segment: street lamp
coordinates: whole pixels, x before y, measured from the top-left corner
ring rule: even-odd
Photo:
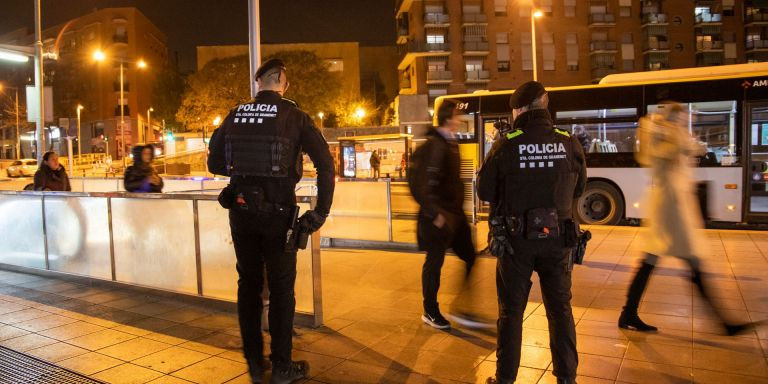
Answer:
[[[154,110],[153,107],[150,107],[147,111],[147,125],[148,129],[146,133],[145,132],[145,137],[144,141],[148,143],[149,142],[147,138],[148,135],[152,132],[151,121],[151,112],[155,111]]]
[[[81,147],[81,111],[85,107],[81,105],[78,105],[76,109],[77,115],[77,137],[78,145],[77,143],[78,152],[78,156],[81,157],[82,156]],[[70,157],[72,157],[72,154],[70,154]]]
[[[120,138],[121,142],[119,155],[120,154],[123,161],[123,167],[126,168],[126,158],[125,154],[126,150],[126,144],[124,132],[125,130],[124,117],[124,108],[125,104],[124,91],[124,67],[126,62],[123,58],[119,59],[120,67]],[[102,61],[106,60],[106,54],[100,50],[96,50],[93,54],[93,59],[96,61]],[[141,58],[136,64],[138,69],[145,69],[149,65]]]
[[[324,118],[324,113],[322,111],[317,114],[318,118],[319,116],[320,122],[320,128],[323,128]]]
[[[535,19],[543,16],[543,13],[539,10],[532,9],[531,22],[532,53],[533,75],[533,80],[537,82],[537,64],[536,43],[536,32]]]
[[[355,112],[355,116],[359,119],[361,120],[366,116],[366,112],[364,108],[362,107],[358,107]]]
[[[11,88],[15,90],[15,100],[16,134],[16,158],[18,161],[21,157],[20,152],[20,135],[19,112],[19,102],[18,87],[12,87],[4,86],[0,83],[0,93],[6,88]]]

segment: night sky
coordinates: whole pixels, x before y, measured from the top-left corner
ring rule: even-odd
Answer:
[[[179,52],[181,70],[189,70],[195,68],[195,47],[199,45],[247,44],[248,34],[247,0],[43,0],[42,22],[44,28],[56,25],[89,12],[96,8],[136,6],[168,36],[169,53]],[[381,45],[394,44],[395,38],[394,20],[394,0],[261,0],[262,43],[357,41],[364,45]],[[22,27],[29,27],[33,32],[33,0],[3,0],[0,12],[0,34]]]

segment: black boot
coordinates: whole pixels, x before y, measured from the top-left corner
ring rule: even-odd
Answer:
[[[638,315],[638,309],[641,299],[646,287],[651,274],[655,266],[644,261],[636,274],[630,286],[627,296],[627,301],[621,314],[618,323],[619,328],[635,330],[643,332],[656,332],[657,328],[643,322]]]
[[[692,281],[697,287],[701,295],[720,319],[728,335],[733,336],[743,334],[753,329],[754,325],[753,323],[729,324],[718,310],[713,304],[711,297],[710,297],[703,281],[703,276],[702,272],[696,269],[692,269]]]
[[[272,373],[270,384],[289,384],[309,377],[309,362],[302,360],[300,361],[294,361],[287,363],[277,364],[273,364]]]

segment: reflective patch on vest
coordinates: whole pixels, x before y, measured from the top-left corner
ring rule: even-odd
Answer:
[[[277,112],[278,108],[276,104],[255,102],[253,103],[239,105],[235,111],[233,123],[238,124],[263,124],[267,120],[275,119],[277,116]]]
[[[534,169],[555,168],[556,162],[562,160],[567,160],[568,151],[563,143],[540,143],[538,144],[520,144],[518,147],[519,158],[518,163],[520,169]]]
[[[507,139],[513,139],[523,134],[524,132],[521,130],[515,130],[506,134]]]
[[[559,128],[554,128],[555,133],[557,133],[564,136],[569,137],[571,136],[570,133],[565,130],[557,129]]]

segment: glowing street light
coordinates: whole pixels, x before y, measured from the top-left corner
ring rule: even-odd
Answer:
[[[120,64],[120,135],[121,147],[119,153],[123,161],[123,166],[126,167],[126,145],[124,132],[125,128],[124,115],[125,100],[124,93],[124,68],[126,61],[123,59],[117,59]],[[95,50],[92,56],[95,61],[100,62],[106,60],[106,54],[100,50]],[[142,59],[135,63],[139,69],[144,69],[148,67],[148,64]]]
[[[216,116],[213,121],[213,125],[216,126],[218,126],[221,122],[221,116]]]
[[[324,116],[325,116],[324,112],[320,111],[322,112],[318,112],[317,116],[319,117],[320,121],[320,128],[323,128]]]
[[[533,9],[531,16],[531,33],[532,45],[531,43],[532,51],[533,77],[533,81],[537,81],[537,65],[536,42],[536,29],[535,20],[543,16],[542,11]]]
[[[106,56],[104,52],[100,50],[95,50],[92,56],[95,61],[104,61],[106,58]]]
[[[151,121],[151,112],[155,111],[154,110],[151,106],[147,111],[147,124],[148,132],[145,133],[145,137],[144,141],[147,142],[148,142],[149,133],[152,132]]]
[[[364,108],[360,107],[358,107],[355,112],[355,116],[359,119],[363,119],[366,115],[366,112]]]

